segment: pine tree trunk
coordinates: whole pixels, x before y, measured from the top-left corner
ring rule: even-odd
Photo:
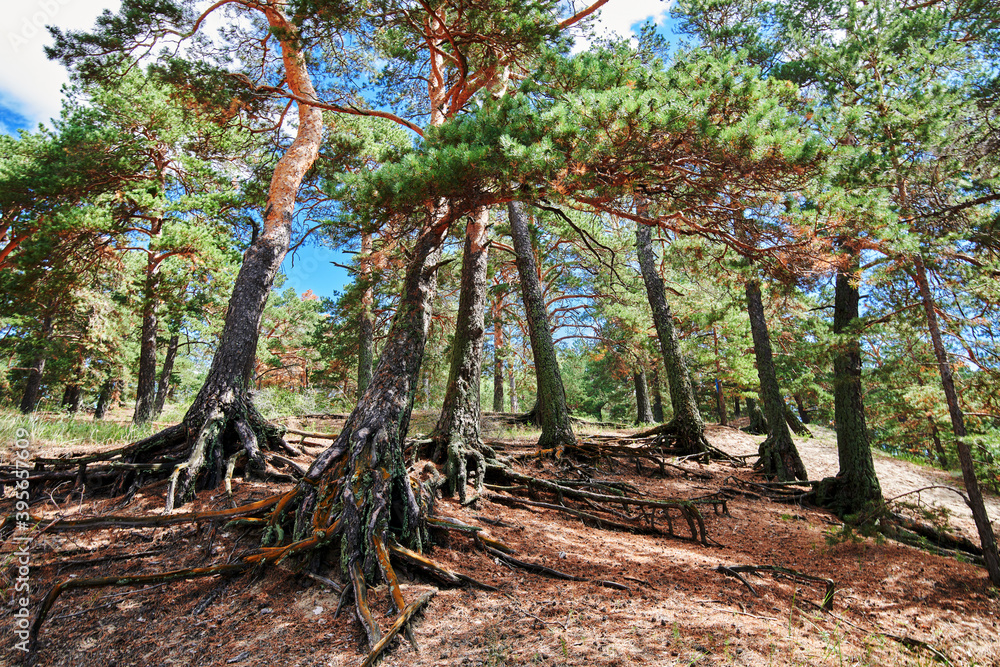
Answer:
[[[681,352],[663,282],[657,270],[649,226],[638,223],[636,231],[638,257],[642,275],[664,359],[673,414],[669,429],[675,436],[677,448],[687,455],[696,454],[707,451],[707,442],[704,435],[704,423],[699,411],[687,369]]]
[[[158,319],[157,309],[160,278],[159,261],[155,256],[155,250],[151,248],[148,253],[142,301],[142,319],[136,388],[135,406],[132,423],[138,425],[146,424],[152,419],[155,408]],[[151,226],[150,242],[161,233],[161,220],[157,217]]]
[[[152,412],[151,419],[156,419],[162,412],[170,386],[171,376],[176,358],[179,348],[179,333],[172,333],[168,343],[157,386]]]
[[[61,405],[69,414],[74,414],[78,412],[80,407],[82,394],[80,385],[75,383],[71,383],[66,385]]]
[[[804,424],[800,419],[797,413],[788,404],[783,402],[783,412],[787,426],[797,435],[802,436],[811,437],[812,433]]]
[[[48,354],[45,350],[49,338],[53,330],[53,320],[52,316],[46,316],[43,320],[42,328],[39,337],[39,349],[30,365],[28,374],[19,408],[23,414],[30,414],[35,410],[40,397],[41,385]]]
[[[949,464],[947,454],[943,445],[938,428],[932,416],[928,415],[927,419],[931,429],[931,435],[940,466],[947,471]]]
[[[538,444],[539,449],[553,449],[557,457],[561,456],[565,446],[575,444],[575,437],[572,430],[564,389],[546,310],[543,299],[528,226],[527,216],[521,203],[512,201],[508,205],[511,234],[515,253],[536,373],[539,421],[542,431]]]
[[[780,393],[775,370],[772,350],[759,283],[753,279],[745,284],[746,299],[754,347],[764,413],[769,427],[768,436],[759,448],[760,463],[766,476],[777,477],[780,481],[803,480],[809,479],[784,418],[785,404]]]
[[[110,377],[103,382],[99,393],[94,415],[94,420],[99,420],[103,419],[107,411],[114,385],[114,380]]]
[[[504,379],[503,346],[504,345],[502,312],[499,298],[494,298],[492,313],[493,322],[494,344],[493,411],[499,413],[504,412]]]
[[[440,443],[433,458],[436,462],[445,459],[445,473],[448,494],[459,493],[461,503],[466,501],[467,463],[470,458],[477,464],[478,479],[483,480],[485,472],[484,446],[480,435],[481,417],[480,388],[486,300],[488,245],[487,233],[489,218],[488,211],[483,209],[470,217],[467,225],[461,277],[460,294],[449,374],[441,413],[435,429],[435,437]]]
[[[970,448],[966,439],[967,434],[949,359],[939,327],[935,305],[922,258],[918,254],[914,261],[914,275],[922,301],[948,407],[964,482],[968,498],[982,546],[985,563],[992,585],[1000,587],[1000,555],[998,551],[996,538],[985,507]]]
[[[520,411],[519,402],[516,385],[516,380],[513,363],[508,363],[508,374],[510,394],[510,399],[511,413],[517,414]]]
[[[361,250],[362,256],[360,280],[364,286],[361,302],[358,325],[358,351],[357,388],[357,399],[360,399],[371,380],[373,369],[374,351],[374,326],[372,309],[374,301],[374,291],[371,283],[372,269],[368,261],[373,248],[372,235],[366,232],[362,237]]]
[[[662,423],[664,420],[663,402],[658,367],[654,367],[652,375],[652,397],[653,395],[652,410],[653,418],[656,423]]]
[[[441,216],[427,226],[416,241],[397,311],[384,348],[367,389],[332,446],[319,456],[307,472],[305,478],[308,491],[298,510],[295,532],[297,539],[323,531],[327,537],[340,537],[340,561],[343,571],[350,573],[359,568],[370,582],[381,569],[377,544],[385,545],[390,529],[399,543],[419,549],[424,541],[423,507],[418,502],[406,471],[403,446],[420,378],[420,371],[431,318],[431,304],[436,291],[437,267],[449,221]]]
[[[737,418],[741,417],[741,407],[740,396],[736,395],[734,398],[734,416]]]
[[[184,456],[187,460],[176,470],[167,494],[167,509],[172,509],[176,500],[187,501],[197,487],[214,487],[225,478],[226,461],[237,455],[246,455],[250,465],[261,468],[265,465],[261,449],[281,443],[281,430],[267,423],[252,405],[248,391],[251,380],[262,313],[275,277],[288,250],[297,194],[304,176],[316,160],[322,137],[323,121],[320,109],[299,102],[296,137],[274,167],[263,217],[263,227],[244,254],[243,262],[234,284],[217,350],[204,383],[180,425],[169,428],[135,445],[138,460]],[[263,8],[273,33],[280,42],[286,82],[293,93],[304,100],[317,99],[298,42],[296,28],[271,3]]]
[[[728,421],[723,383],[720,377],[715,378],[715,390],[719,423],[722,426],[728,426]],[[721,359],[719,353],[719,348],[717,331],[713,326],[713,340],[715,355],[715,360],[717,372],[720,376],[722,371],[721,364]]]
[[[652,408],[649,399],[649,394],[647,388],[647,377],[645,368],[640,366],[633,373],[633,377],[637,409],[637,415],[636,424],[643,424],[652,423],[654,419]]]
[[[715,384],[715,390],[718,416],[720,426],[728,426],[728,418],[726,408],[725,396],[722,381],[716,377]]]
[[[767,435],[770,431],[768,422],[756,399],[751,397],[746,397],[747,412],[750,421],[747,426],[741,429],[744,432],[755,435]]]
[[[838,448],[839,470],[837,477],[823,479],[816,491],[817,500],[841,516],[861,516],[870,520],[878,516],[879,510],[884,503],[878,479],[875,472],[863,405],[862,358],[858,327],[860,297],[856,282],[858,259],[856,251],[849,249],[852,254],[850,268],[838,268],[836,277],[833,331],[836,339],[834,357],[834,384],[835,418]]]
[[[792,396],[795,401],[800,420],[803,425],[809,424],[809,416],[802,396],[800,393],[796,393]]]

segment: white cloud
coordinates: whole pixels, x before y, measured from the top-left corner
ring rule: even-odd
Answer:
[[[116,11],[121,0],[23,0],[16,2],[4,0],[5,7],[0,17],[0,90],[0,98],[5,106],[27,118],[33,126],[59,114],[62,85],[68,81],[66,70],[58,63],[48,60],[44,53],[44,47],[51,44],[51,38],[45,26],[54,25],[64,29],[87,29],[93,27],[96,18],[105,8]]]
[[[599,36],[606,37],[633,37],[632,27],[649,19],[658,25],[663,25],[669,16],[669,12],[674,0],[611,0],[598,11],[597,20],[597,31]],[[579,44],[577,48],[586,48],[586,44]]]

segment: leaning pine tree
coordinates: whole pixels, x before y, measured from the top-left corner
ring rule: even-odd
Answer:
[[[254,407],[248,393],[262,314],[275,277],[288,250],[296,200],[302,180],[317,159],[323,133],[322,110],[309,103],[317,100],[295,25],[283,14],[282,3],[272,0],[256,5],[280,44],[285,83],[298,102],[298,122],[294,140],[275,165],[268,192],[261,231],[247,249],[229,301],[219,345],[204,383],[183,421],[129,447],[124,453],[133,462],[183,458],[183,463],[174,467],[167,496],[168,509],[190,497],[198,487],[214,487],[224,479],[229,463],[246,456],[248,465],[265,468],[262,450],[283,445],[279,428],[269,424]],[[159,8],[163,15],[152,14],[139,3],[126,2],[118,16],[105,15],[99,25],[104,30],[97,34],[56,34],[55,53],[69,63],[80,60],[89,68],[95,55],[143,32],[145,24],[182,21],[187,17],[181,9],[167,2]]]

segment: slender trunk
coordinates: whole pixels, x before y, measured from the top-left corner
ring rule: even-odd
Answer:
[[[763,435],[768,434],[770,430],[767,420],[756,399],[751,397],[746,397],[747,412],[750,421],[748,425],[742,429],[744,432],[756,435]]]
[[[633,378],[635,391],[637,410],[637,416],[636,423],[641,424],[652,423],[654,419],[652,408],[650,404],[649,395],[647,388],[647,375],[644,367],[640,366],[633,373]]]
[[[110,401],[115,381],[109,377],[103,382],[99,393],[94,415],[95,420],[102,420],[106,414]]]
[[[805,405],[804,399],[800,393],[796,393],[793,395],[799,415],[801,423],[805,425],[809,423],[809,418],[808,411]]]
[[[715,381],[715,390],[719,423],[722,426],[728,426],[728,422],[723,384],[720,377],[722,372],[717,331],[713,326],[713,340],[715,355],[715,362],[717,374]]]
[[[136,398],[132,423],[138,425],[149,423],[153,416],[156,388],[156,377],[158,316],[157,312],[160,277],[159,265],[160,261],[156,256],[155,249],[151,247],[148,252],[142,300],[142,319],[136,388]],[[162,223],[161,218],[155,218],[151,226],[150,244],[153,245],[153,240],[160,235]]]
[[[848,249],[852,254],[850,267],[839,268],[836,275],[833,332],[836,338],[834,356],[834,384],[835,418],[838,448],[839,472],[836,478],[823,479],[816,492],[818,501],[842,516],[861,516],[869,521],[876,517],[878,508],[884,503],[878,479],[875,472],[863,405],[862,360],[858,324],[860,298],[857,283],[858,256],[856,250]]]
[[[946,452],[942,442],[938,428],[932,416],[928,415],[927,419],[931,429],[931,434],[937,456],[941,467],[947,471],[949,464]]]
[[[494,340],[494,354],[493,411],[499,413],[504,412],[504,375],[503,352],[504,347],[502,313],[500,300],[498,296],[494,299],[492,311]]]
[[[766,475],[775,476],[781,481],[806,480],[808,476],[791,436],[784,415],[785,405],[780,392],[776,376],[771,345],[759,282],[750,279],[745,286],[747,305],[754,347],[764,413],[769,427],[767,439],[759,446],[760,462]]]
[[[170,337],[161,369],[152,411],[151,419],[156,419],[162,412],[170,386],[173,368],[179,348],[179,333],[174,332]]]
[[[786,403],[783,402],[783,414],[788,427],[797,435],[802,436],[811,437],[812,433],[799,418],[798,414]]]
[[[369,232],[362,235],[361,252],[362,253],[360,279],[363,285],[358,325],[358,351],[357,388],[357,399],[360,399],[371,380],[373,369],[373,356],[374,326],[372,310],[374,299],[374,292],[372,282],[372,268],[368,260],[373,248],[372,236]]]
[[[511,234],[515,253],[536,373],[539,419],[542,431],[538,444],[539,449],[554,449],[557,457],[561,456],[565,446],[575,444],[575,438],[572,429],[559,367],[540,284],[529,232],[527,216],[521,203],[512,201],[508,205]]]
[[[45,349],[49,338],[53,330],[53,320],[51,316],[46,316],[43,320],[42,327],[39,338],[39,349],[29,367],[29,371],[20,403],[20,411],[25,414],[33,413],[36,408],[40,395],[42,380],[47,359],[47,353]]]
[[[664,285],[657,269],[652,244],[650,227],[639,223],[636,230],[637,249],[641,271],[664,359],[673,413],[671,427],[676,437],[676,446],[686,454],[698,454],[707,451],[707,442],[704,436],[704,423],[699,411],[686,365],[683,359]]]
[[[449,375],[441,413],[434,432],[441,442],[433,460],[446,459],[445,473],[450,494],[459,493],[461,502],[466,502],[467,459],[471,457],[481,466],[478,471],[480,478],[485,474],[485,462],[480,452],[484,449],[480,434],[481,416],[480,391],[482,356],[485,334],[484,327],[487,279],[488,241],[487,235],[489,216],[487,209],[483,209],[470,217],[467,226],[462,268],[460,294]]]
[[[734,398],[734,417],[738,418],[741,417],[741,408],[740,395],[736,395]]]
[[[725,396],[723,386],[721,379],[715,378],[715,391],[718,417],[720,426],[728,426],[728,418],[726,408]]]
[[[508,364],[508,374],[510,394],[510,400],[511,412],[515,414],[520,412],[519,403],[516,385],[516,380],[513,363]]]
[[[985,507],[970,448],[966,439],[967,434],[949,359],[939,327],[935,305],[927,277],[926,268],[919,254],[914,261],[915,278],[922,301],[948,407],[956,442],[957,451],[969,502],[983,549],[984,560],[992,585],[1000,587],[1000,555],[998,551],[996,538]]]
[[[662,423],[664,419],[663,401],[660,382],[658,367],[654,367],[652,375],[652,394],[653,398],[652,409],[653,418],[656,423]]]

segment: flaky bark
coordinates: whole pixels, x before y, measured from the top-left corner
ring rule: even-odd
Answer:
[[[575,444],[566,398],[547,314],[542,294],[528,226],[527,216],[521,203],[512,201],[508,205],[511,233],[516,259],[535,367],[538,399],[538,420],[542,430],[538,445],[540,449],[554,449],[557,456],[561,456],[564,446]]]
[[[664,285],[656,266],[655,256],[652,247],[651,232],[648,226],[638,223],[636,231],[638,257],[642,275],[664,359],[673,413],[673,417],[668,430],[675,435],[676,446],[686,454],[697,454],[707,451],[707,442],[704,435],[704,423],[698,408],[686,365],[683,359]]]
[[[485,473],[484,447],[480,434],[481,414],[480,387],[485,315],[488,249],[487,241],[488,211],[484,209],[471,216],[467,225],[461,277],[460,296],[453,342],[449,377],[442,408],[433,436],[440,442],[433,457],[436,462],[444,459],[448,493],[453,494],[458,491],[461,502],[466,502],[467,465],[470,459],[477,464],[477,477],[481,482]]]
[[[876,517],[884,502],[873,462],[863,403],[862,372],[862,359],[858,328],[859,298],[856,274],[858,260],[856,251],[848,249],[851,254],[849,268],[839,268],[836,276],[833,332],[836,338],[834,360],[834,391],[839,470],[837,477],[823,479],[816,492],[818,501],[843,516],[863,516],[870,520]]]
[[[760,287],[758,281],[750,280],[745,285],[747,306],[751,328],[764,413],[768,424],[768,436],[759,448],[760,462],[765,475],[776,477],[781,481],[806,480],[808,476],[788,428],[784,415],[785,405],[780,392],[776,375],[771,344],[765,316]]]
[[[930,289],[925,265],[919,254],[914,260],[914,276],[924,309],[950,416],[965,487],[983,550],[984,559],[990,580],[994,586],[1000,587],[1000,559],[995,535],[986,510],[969,445],[966,440],[967,434],[964,422],[964,414],[960,406],[951,366],[938,323],[935,303]],[[939,451],[944,452],[938,440]]]

